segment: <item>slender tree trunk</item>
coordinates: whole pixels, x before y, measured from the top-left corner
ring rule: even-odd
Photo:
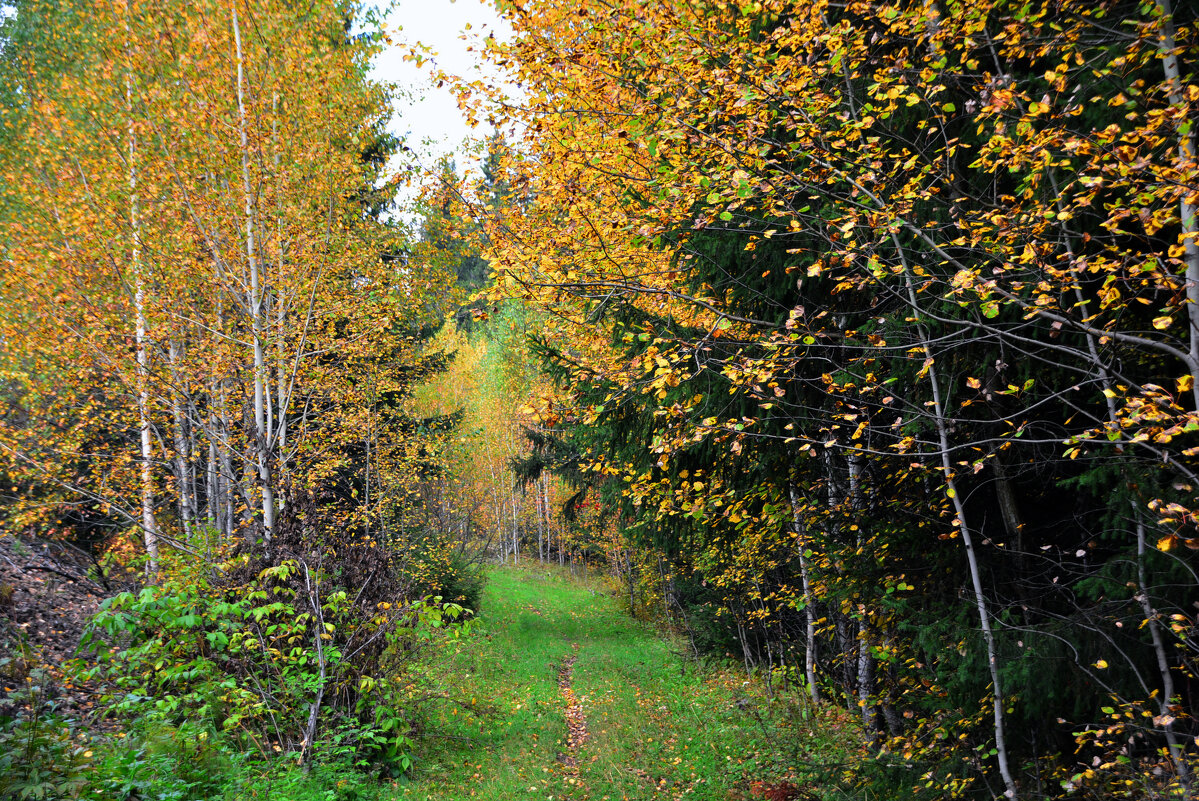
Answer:
[[[625,573],[628,585],[630,602],[630,613],[636,619],[635,579],[630,556],[630,549],[626,547],[622,547],[625,565]]]
[[[879,730],[877,710],[872,702],[875,661],[869,647],[869,631],[865,606],[859,606],[860,615],[858,641],[858,701],[861,711],[863,727],[877,748],[879,736]]]
[[[743,656],[743,662],[747,677],[752,676],[752,667],[754,663],[752,659],[750,649],[742,620],[742,615],[740,610],[736,610],[734,616],[736,624],[737,632]]]
[[[539,562],[545,563],[549,550],[548,542],[543,542],[545,537],[544,524],[544,519],[540,507],[540,499],[539,484],[535,482],[534,487],[535,516],[537,521],[538,539],[538,552]]]
[[[1184,191],[1180,206],[1180,218],[1184,251],[1187,302],[1189,354],[1192,367],[1199,364],[1199,220],[1196,216],[1196,206],[1188,202],[1189,195]],[[1171,0],[1156,0],[1162,16],[1159,34],[1159,49],[1170,102],[1172,107],[1182,107],[1184,103],[1183,84],[1176,52],[1176,42]],[[1178,167],[1183,171],[1196,160],[1194,125],[1184,131],[1180,126],[1178,133]],[[1192,390],[1199,408],[1199,376],[1192,372]],[[1186,123],[1194,123],[1188,119]]]
[[[219,469],[218,465],[217,444],[215,436],[210,436],[208,444],[208,450],[206,468],[206,517],[209,526],[223,535],[218,524],[220,501],[220,492],[217,478]],[[215,412],[209,412],[209,422],[213,432],[217,432]]]
[[[138,153],[134,114],[133,72],[131,63],[127,66],[126,85],[128,156],[128,172],[131,270],[134,286],[137,409],[140,445],[140,474],[143,539],[148,558],[146,572],[147,581],[153,583],[157,577],[159,558],[159,533],[154,514],[155,497],[153,473],[151,423],[149,411],[149,362],[146,311],[146,293],[144,269],[142,261],[142,236],[138,165]],[[127,55],[132,62],[132,6],[127,0],[125,26]]]
[[[221,380],[219,392],[220,421],[222,436],[219,446],[223,506],[222,511],[222,533],[227,543],[232,537],[235,518],[235,481],[233,469],[232,444],[232,429],[229,418],[227,393],[225,382]]]
[[[1145,528],[1140,508],[1133,502],[1137,540],[1137,558],[1138,590],[1136,598],[1141,606],[1143,615],[1150,633],[1163,691],[1158,695],[1159,717],[1154,723],[1162,721],[1161,728],[1165,737],[1175,772],[1180,784],[1188,793],[1191,788],[1191,778],[1183,748],[1173,727],[1174,715],[1169,711],[1176,691],[1172,671],[1157,612],[1153,607],[1149,593],[1144,562],[1147,547]]]
[[[857,656],[856,640],[852,632],[853,620],[841,609],[834,609],[832,615],[836,623],[837,649],[840,659],[841,682],[840,687],[847,710],[852,712],[857,708],[856,697],[856,678]],[[830,510],[835,510],[841,505],[842,501],[837,470],[831,453],[827,450],[822,453],[826,477],[827,505]]]
[[[368,421],[364,438],[365,454],[364,475],[364,487],[362,507],[363,523],[368,541],[370,536],[371,500],[371,471],[372,461],[373,427]],[[370,419],[373,423],[373,413]]]
[[[274,453],[281,454],[286,453],[287,415],[289,400],[289,367],[286,349],[285,326],[287,315],[287,305],[284,301],[281,287],[276,286],[274,320],[277,355],[275,390],[276,394],[275,404]],[[281,150],[278,134],[278,116],[279,98],[278,91],[274,91],[272,97],[272,137],[274,141],[273,165],[276,188],[276,209],[275,222],[276,260],[275,273],[277,282],[281,282],[284,271],[285,250],[282,205],[284,190],[281,178]],[[280,458],[276,466],[281,480],[287,483],[286,459]]]
[[[806,553],[806,531],[801,514],[801,506],[798,488],[792,482],[788,488],[794,528],[797,540],[796,545],[799,557],[805,614],[805,676],[810,696],[814,704],[822,703],[816,676],[817,645],[816,640],[816,620],[815,599],[813,594],[808,561]]]
[[[878,729],[877,711],[871,701],[873,691],[874,659],[869,643],[868,611],[864,605],[859,605],[857,669],[857,695],[864,728],[870,736],[877,741]],[[862,458],[860,453],[850,450],[847,454],[848,500],[851,513],[857,518],[862,508],[860,475]],[[864,547],[864,537],[860,523],[856,544],[859,549]]]
[[[1014,799],[1019,796],[1009,765],[1007,756],[1005,700],[998,664],[998,654],[972,533],[967,521],[966,511],[954,475],[950,455],[948,433],[937,375],[930,366],[929,379],[933,387],[935,420],[947,493],[951,496],[965,550],[981,627],[993,689],[993,724],[996,741],[997,760],[1008,798]],[[925,358],[932,358],[928,351]],[[925,336],[924,341],[927,347],[928,340]]]
[[[996,495],[1000,510],[1000,515],[1007,533],[1019,557],[1024,554],[1023,532],[1023,524],[1010,479],[1003,461],[1003,452],[995,454],[993,459],[996,487]]]
[[[855,696],[856,682],[856,643],[851,630],[852,620],[840,610],[833,612],[836,631],[837,647],[840,658],[840,671],[841,675],[840,688],[846,708],[851,713],[857,709]]]
[[[543,471],[540,477],[542,500],[541,510],[545,520],[545,527],[548,543],[552,530],[552,517],[550,509],[550,503],[548,487],[548,479],[547,474]],[[563,545],[562,532],[559,531],[558,543],[559,545],[559,559],[560,567],[563,563],[563,558],[562,551]]]
[[[507,546],[503,531],[503,511],[499,485],[494,464],[488,454],[487,461],[488,467],[491,477],[491,483],[493,512],[496,528],[496,535],[501,545],[501,564],[506,564],[506,556]]]
[[[309,706],[309,714],[305,730],[305,737],[301,749],[300,762],[308,769],[314,752],[317,726],[327,679],[327,661],[323,646],[323,640],[325,629],[319,586],[320,566],[317,566],[317,576],[314,582],[307,564],[302,559],[300,563],[304,570],[306,590],[313,616],[314,641],[317,653],[318,678],[314,690],[313,700]]]
[[[513,549],[514,565],[519,563],[518,557],[519,553],[519,538],[515,488],[510,489],[510,497],[512,512],[512,545]]]
[[[271,471],[273,440],[268,430],[266,408],[267,398],[265,354],[263,338],[263,300],[260,271],[255,241],[255,202],[251,178],[245,97],[245,70],[236,0],[232,6],[232,21],[236,55],[238,122],[241,163],[246,257],[250,276],[250,309],[252,336],[254,388],[253,413],[256,438],[253,453],[262,501],[262,515],[263,537],[269,554],[275,524],[275,502]]]
[[[939,379],[928,333],[922,323],[915,326],[920,338],[933,397],[933,413],[946,489],[956,513],[956,524],[964,546],[987,657],[993,690],[993,728],[996,741],[997,761],[1005,787],[1005,795],[1010,799],[1017,799],[1018,792],[1008,761],[1006,730],[1005,698],[998,663],[998,653],[972,532],[968,522],[963,500],[957,486],[952,463],[948,428]],[[919,314],[919,307],[910,267],[904,258],[906,291],[913,314]],[[892,234],[893,242],[902,255],[902,246]]]
[[[186,415],[184,409],[184,399],[181,388],[183,379],[178,367],[181,351],[177,340],[172,337],[168,345],[168,356],[171,366],[173,384],[172,401],[173,434],[175,449],[176,474],[180,520],[186,542],[192,543],[194,513],[192,505],[193,490],[190,479],[190,454],[189,439],[186,429]]]
[[[190,507],[193,515],[193,521],[199,523],[200,511],[200,495],[201,489],[198,474],[201,467],[202,458],[200,448],[200,432],[202,428],[201,418],[196,407],[194,395],[190,391],[185,394],[187,402],[186,409],[187,427],[187,446],[189,457],[187,468]]]

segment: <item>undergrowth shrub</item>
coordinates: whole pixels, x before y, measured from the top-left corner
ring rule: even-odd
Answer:
[[[83,644],[95,654],[96,664],[85,675],[103,686],[109,714],[168,727],[189,727],[211,732],[265,757],[284,754],[303,764],[326,760],[376,769],[392,777],[411,770],[420,717],[418,698],[426,702],[439,694],[414,692],[413,684],[421,679],[403,670],[419,649],[461,632],[469,614],[461,604],[443,602],[440,596],[412,598],[388,547],[330,523],[313,497],[292,504],[268,549],[245,547],[215,568],[199,561],[177,561],[163,569],[159,585],[107,599],[85,635]]]
[[[0,799],[68,799],[81,797],[88,787],[87,773],[91,766],[93,753],[86,735],[81,733],[73,720],[61,714],[55,697],[56,683],[53,676],[42,666],[29,666],[27,653],[14,657],[0,658],[0,680],[7,690],[0,699]]]
[[[461,550],[453,548],[452,543],[444,554],[430,554],[421,560],[419,571],[413,571],[413,578],[421,583],[428,591],[473,610],[478,610],[486,580],[480,563],[476,558]]]
[[[202,801],[219,797],[241,762],[237,753],[229,747],[222,734],[205,726],[186,723],[177,727],[148,722],[135,727],[131,733],[103,749],[89,777],[89,796],[119,801],[136,801],[149,798],[177,801]]]

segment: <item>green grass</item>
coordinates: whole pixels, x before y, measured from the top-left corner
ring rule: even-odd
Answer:
[[[441,709],[431,722],[432,737],[418,761],[411,784],[393,787],[391,798],[449,801],[460,799],[722,799],[746,797],[750,781],[790,779],[816,792],[807,763],[838,761],[849,756],[837,742],[855,738],[838,714],[807,720],[793,701],[769,702],[751,692],[738,671],[698,670],[681,655],[682,646],[629,618],[599,586],[580,583],[553,570],[511,569],[490,572],[479,628],[454,651],[436,657],[466,705]],[[563,700],[557,682],[559,666],[571,655],[577,656],[572,680],[591,734],[578,753],[578,770],[569,770],[559,757],[567,750]]]

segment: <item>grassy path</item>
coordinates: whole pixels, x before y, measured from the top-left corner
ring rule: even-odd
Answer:
[[[438,663],[473,703],[442,709],[432,724],[443,736],[421,755],[413,783],[394,789],[394,797],[440,801],[463,799],[720,799],[751,798],[751,780],[779,781],[798,755],[785,744],[806,742],[798,729],[807,727],[795,714],[784,738],[776,723],[767,727],[751,703],[741,699],[741,675],[697,675],[661,636],[625,616],[610,597],[550,572],[499,569],[490,575],[480,626],[455,652],[437,655]],[[567,730],[567,711],[578,702],[573,733]]]

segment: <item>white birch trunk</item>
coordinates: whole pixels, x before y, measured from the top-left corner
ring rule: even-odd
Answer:
[[[1188,323],[1188,349],[1192,370],[1193,392],[1199,406],[1199,376],[1193,371],[1199,363],[1199,240],[1199,221],[1196,216],[1196,206],[1188,202],[1185,194],[1180,203],[1180,216],[1184,254]],[[1183,83],[1176,53],[1176,42],[1171,0],[1156,0],[1162,15],[1159,46],[1170,105],[1175,107],[1184,105]],[[1193,120],[1186,120],[1193,125],[1185,132],[1178,130],[1177,165],[1182,175],[1195,162],[1196,150]]]
[[[220,456],[220,469],[222,490],[221,525],[223,535],[227,541],[231,537],[234,530],[235,510],[235,486],[231,439],[232,431],[229,418],[226,386],[221,382],[219,392],[220,423],[222,435],[219,446]]]
[[[1160,727],[1165,737],[1175,774],[1184,790],[1191,790],[1191,778],[1183,745],[1173,727],[1175,717],[1170,710],[1176,690],[1166,646],[1162,633],[1157,611],[1153,608],[1149,593],[1144,562],[1147,547],[1145,529],[1140,508],[1133,503],[1137,540],[1137,556],[1138,588],[1136,599],[1140,604],[1146,625],[1149,629],[1163,690],[1157,697],[1159,716],[1154,719],[1154,725]]]
[[[512,545],[513,549],[514,565],[519,564],[519,558],[518,521],[515,491],[513,488],[510,492],[510,496],[512,512]]]
[[[220,494],[218,480],[218,464],[217,445],[215,435],[210,435],[208,445],[206,472],[206,519],[209,526],[212,530],[221,531],[218,522],[220,503]],[[213,432],[217,431],[215,414],[210,413],[209,420]]]
[[[815,600],[811,584],[809,566],[806,554],[806,538],[805,529],[800,512],[800,501],[798,489],[793,484],[789,484],[789,498],[792,511],[793,523],[797,538],[796,544],[799,557],[805,612],[805,675],[810,696],[814,704],[820,704],[821,700],[816,674],[817,647],[816,642],[816,614],[814,604]]]
[[[503,506],[495,466],[489,455],[487,461],[488,467],[491,477],[491,483],[493,512],[496,528],[496,536],[501,545],[501,564],[506,564],[507,539],[504,535]]]
[[[275,427],[273,432],[276,453],[283,454],[286,449],[286,420],[288,401],[288,389],[289,363],[284,332],[287,314],[280,287],[276,287],[275,307],[276,371]],[[278,135],[278,121],[279,95],[277,89],[272,96],[272,137],[274,141],[273,163],[276,195],[275,230],[276,249],[275,268],[276,282],[282,279],[285,255],[283,225],[282,200],[284,193],[281,177],[281,151]],[[281,459],[278,469],[282,472],[285,468]]]
[[[246,255],[250,278],[250,307],[252,336],[254,388],[253,414],[256,438],[253,455],[262,502],[263,537],[269,552],[275,525],[275,501],[272,483],[270,450],[273,443],[267,428],[265,358],[263,339],[263,318],[261,276],[255,243],[255,204],[250,172],[250,157],[247,132],[247,117],[245,103],[245,70],[236,0],[232,5],[232,19],[236,56],[238,117],[238,127],[241,161]]]
[[[128,153],[128,172],[131,270],[134,286],[137,409],[140,445],[140,481],[143,539],[148,558],[146,574],[150,584],[156,580],[159,558],[159,537],[154,512],[154,496],[151,425],[149,410],[149,364],[144,267],[142,263],[142,241],[137,148],[133,103],[133,76],[131,63],[126,71],[126,86]],[[126,1],[125,31],[127,38],[127,53],[131,60],[132,28],[132,6]]]
[[[180,387],[183,379],[178,370],[178,364],[181,353],[177,340],[172,337],[168,344],[168,357],[171,364],[172,379],[174,386],[172,393],[172,413],[177,485],[179,496],[179,508],[180,520],[186,542],[192,543],[194,513],[192,505],[192,488],[190,478],[190,450],[186,427],[186,415],[184,411],[184,400]]]
[[[534,489],[535,513],[538,529],[538,541],[539,561],[545,562],[550,550],[548,542],[545,542],[544,519],[541,513],[539,485],[534,482]]]

